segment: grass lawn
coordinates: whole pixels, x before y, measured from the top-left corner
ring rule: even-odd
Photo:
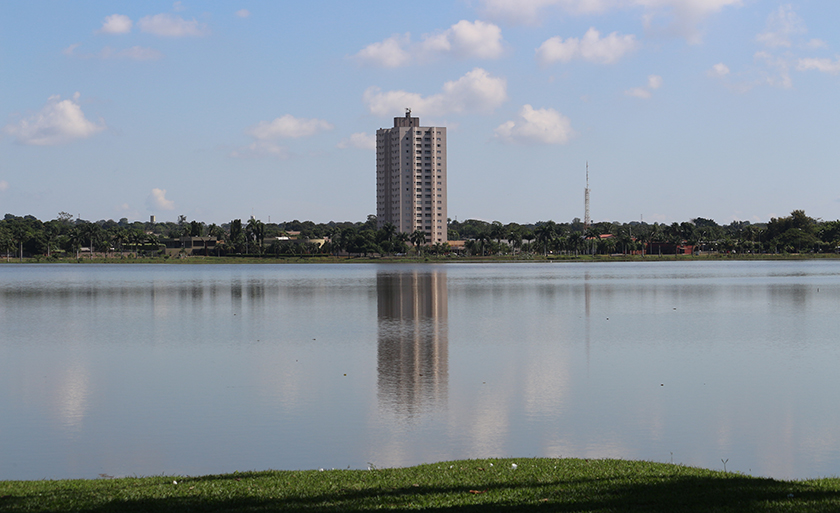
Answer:
[[[840,478],[799,481],[782,481],[670,464],[617,460],[549,459],[488,459],[445,462],[398,469],[237,472],[233,474],[191,477],[173,476],[87,480],[0,482],[0,511],[76,512],[239,511],[341,511],[406,510],[483,512],[488,511],[657,511],[661,512],[840,511]]]

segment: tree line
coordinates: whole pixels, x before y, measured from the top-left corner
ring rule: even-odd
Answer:
[[[60,212],[56,218],[45,222],[29,215],[21,217],[7,213],[0,223],[0,254],[10,257],[80,258],[84,247],[87,254],[156,255],[163,253],[163,240],[184,237],[209,237],[219,241],[208,253],[216,256],[245,255],[345,254],[363,255],[448,254],[453,248],[447,243],[427,244],[425,232],[401,233],[390,223],[378,228],[376,217],[371,215],[363,222],[340,222],[318,223],[296,220],[279,223],[265,223],[253,218],[245,222],[238,218],[220,225],[209,224],[179,216],[177,222],[130,222],[126,219],[91,221],[75,219],[68,212]],[[710,219],[698,217],[681,223],[599,222],[586,228],[578,217],[567,223],[557,223],[551,220],[527,224],[493,222],[471,219],[463,221],[448,220],[448,240],[464,241],[463,250],[468,255],[571,254],[642,254],[651,243],[685,245],[703,252],[733,253],[836,253],[840,244],[840,221],[824,221],[808,217],[803,210],[795,210],[789,216],[771,219],[768,223],[732,222],[723,226]],[[313,243],[317,240],[324,239],[324,244]]]

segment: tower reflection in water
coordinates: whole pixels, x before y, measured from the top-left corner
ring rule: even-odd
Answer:
[[[378,316],[378,399],[380,410],[396,414],[407,419],[445,408],[448,394],[448,315],[446,273],[442,271],[421,272],[407,270],[394,272],[380,272],[377,276]]]

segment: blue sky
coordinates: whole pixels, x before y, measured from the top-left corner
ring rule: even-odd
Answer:
[[[840,218],[840,30],[840,2],[807,0],[791,3],[757,0],[471,0],[407,2],[203,2],[184,0],[177,2],[5,2],[0,5],[0,212],[51,219],[64,210],[88,219],[174,220],[181,215],[215,224],[253,215],[262,220],[358,221],[375,212],[375,160],[372,135],[410,107],[423,125],[448,126],[449,215],[453,218],[527,222],[584,218],[585,161],[589,161],[592,220],[671,222],[700,217],[761,222],[797,209],[826,220]]]

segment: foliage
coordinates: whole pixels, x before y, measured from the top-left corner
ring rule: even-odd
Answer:
[[[133,256],[157,254],[163,237],[208,236],[217,238],[216,256],[235,255],[307,255],[319,253],[368,257],[417,254],[448,255],[453,251],[450,245],[432,244],[423,232],[401,233],[389,222],[380,227],[375,216],[368,216],[364,222],[340,222],[318,223],[297,220],[280,223],[266,223],[252,218],[245,225],[239,218],[218,226],[179,216],[178,222],[151,223],[105,220],[93,222],[74,218],[66,212],[61,212],[55,219],[43,222],[31,216],[19,217],[8,213],[0,223],[0,253],[6,260],[43,257],[54,258],[93,258],[97,255],[122,257],[129,251]],[[734,221],[727,225],[721,225],[711,219],[698,217],[686,222],[666,224],[633,221],[629,223],[607,222],[594,223],[586,231],[578,218],[568,223],[560,223],[550,220],[527,224],[493,222],[471,219],[461,222],[449,220],[448,231],[450,240],[464,240],[464,254],[477,257],[534,256],[626,255],[647,255],[649,243],[669,244],[671,248],[689,246],[706,254],[805,254],[834,253],[840,250],[840,221],[819,221],[807,216],[803,210],[794,210],[790,216],[771,219],[767,224],[755,224],[745,221]],[[312,239],[326,239],[324,246],[311,243]]]

